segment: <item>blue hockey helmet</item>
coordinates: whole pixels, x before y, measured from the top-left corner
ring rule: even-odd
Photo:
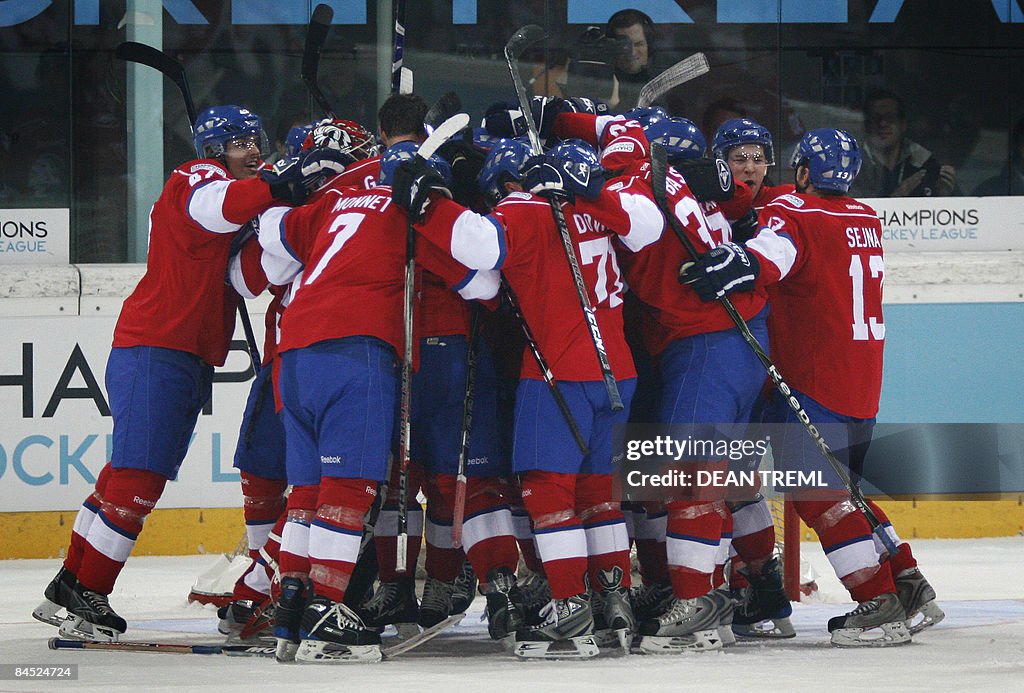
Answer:
[[[691,120],[679,117],[666,117],[655,121],[645,127],[645,132],[649,141],[658,142],[664,146],[669,160],[680,159],[695,159],[704,157],[707,146],[705,137]]]
[[[284,156],[289,157],[296,156],[302,148],[303,144],[311,130],[311,126],[308,125],[292,127],[288,132],[285,139],[285,149]]]
[[[599,160],[598,155],[593,146],[581,139],[568,139],[561,142],[547,152],[548,155],[566,159],[572,162],[587,165],[593,167],[599,166]]]
[[[646,129],[649,126],[658,121],[669,117],[668,112],[663,108],[659,106],[649,106],[647,107],[639,107],[634,109],[623,114],[627,119],[636,120]]]
[[[485,161],[478,177],[478,186],[490,204],[495,205],[507,195],[504,183],[521,179],[519,172],[523,164],[533,154],[530,146],[517,139],[502,139],[492,147]]]
[[[720,125],[713,139],[712,146],[712,152],[716,158],[727,160],[729,152],[732,148],[747,144],[756,144],[761,146],[767,165],[771,166],[775,164],[774,150],[771,133],[764,127],[749,118],[737,118],[726,121]]]
[[[234,105],[225,105],[208,108],[198,116],[194,128],[194,143],[197,155],[201,158],[218,158],[224,156],[226,144],[231,141],[253,136],[258,137],[261,153],[267,152],[269,148],[268,142],[259,117],[248,109]]]
[[[406,140],[394,144],[387,148],[380,158],[380,173],[378,179],[379,185],[392,185],[394,172],[401,163],[412,160],[416,155],[420,145],[412,141]],[[452,185],[452,172],[450,164],[446,160],[434,154],[427,160],[429,165],[442,177],[447,185]]]
[[[859,146],[854,137],[842,130],[827,128],[821,128],[808,131],[797,145],[790,164],[794,169],[803,163],[809,167],[810,181],[815,188],[846,194],[861,168],[862,156]]]

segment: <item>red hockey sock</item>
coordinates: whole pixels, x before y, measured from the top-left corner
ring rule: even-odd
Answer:
[[[310,523],[318,508],[319,485],[306,485],[304,486],[294,486],[288,498],[286,512],[286,520],[281,531],[281,544],[278,562],[282,577],[289,576],[305,578],[310,573],[309,552],[309,541]]]
[[[635,513],[635,540],[641,577],[644,585],[668,583],[669,579],[666,550],[666,534],[667,514],[662,503],[643,503],[644,513]]]
[[[359,553],[365,516],[376,495],[377,482],[365,479],[322,477],[317,512],[311,523],[309,538],[310,578],[314,585],[315,593],[337,602],[343,601]]]
[[[721,537],[722,517],[717,508],[718,502],[704,501],[675,501],[668,504],[668,515],[666,535],[666,548],[669,571],[675,597],[682,599],[691,599],[708,593],[713,587],[712,580]]]
[[[518,564],[519,554],[511,512],[507,503],[507,485],[499,479],[470,477],[467,481],[467,494],[465,515],[463,526],[462,547],[481,583],[485,583],[488,575],[495,569],[504,568],[514,573]],[[529,543],[533,547],[532,533]]]
[[[532,470],[525,475],[522,484],[522,494],[524,503],[533,523],[537,546],[554,598],[566,598],[586,591],[584,579],[587,569],[587,542],[581,520],[575,513],[575,495],[576,475]]]
[[[425,570],[428,576],[443,582],[451,582],[458,576],[465,558],[462,548],[453,548],[452,530],[453,510],[456,481],[456,477],[452,475],[436,474],[427,474],[423,488],[427,501],[426,522],[425,526],[426,548]]]
[[[794,508],[807,525],[814,529],[826,554],[836,573],[855,601],[864,602],[883,593],[896,592],[890,566],[880,564],[870,525],[864,515],[847,498],[839,500],[811,501],[794,501]]]
[[[144,470],[125,468],[114,468],[110,473],[96,520],[92,524],[85,538],[86,544],[77,574],[80,583],[88,589],[103,594],[109,594],[142,529],[145,518],[154,508],[161,495],[167,479],[161,475]]]
[[[576,491],[576,510],[583,524],[587,543],[588,561],[588,573],[591,589],[600,591],[617,587],[628,587],[630,583],[629,544],[625,521],[618,502],[612,500],[612,476],[605,474],[581,474],[577,476]]]
[[[243,498],[243,508],[250,558],[257,559],[259,550],[266,543],[269,533],[286,506],[286,500],[284,493],[287,487],[287,482],[283,480],[268,479],[244,471],[240,473]]]
[[[92,493],[86,498],[77,514],[73,528],[69,547],[64,562],[64,567],[73,574],[77,574],[87,544],[85,539],[99,511],[112,468],[111,463],[108,461],[101,470],[98,476]]]

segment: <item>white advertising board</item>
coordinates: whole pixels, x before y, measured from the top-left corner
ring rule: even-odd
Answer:
[[[1024,197],[1007,197],[886,198],[876,198],[863,200],[877,211],[883,227],[882,243],[886,252],[923,251],[992,251],[1024,249]]]
[[[48,209],[0,209],[0,264],[29,264],[34,265],[67,264],[70,260],[70,210],[66,208],[50,208]]]
[[[6,317],[0,348],[0,406],[4,419],[0,432],[0,512],[76,509],[90,492],[96,476],[109,457],[112,424],[103,381],[116,315],[104,317]],[[160,507],[238,507],[241,503],[240,480],[232,462],[241,417],[251,381],[238,382],[249,365],[244,349],[232,350],[225,367],[218,369],[209,413],[201,416],[177,481],[169,484],[160,502]],[[262,315],[252,315],[258,342],[262,346]]]

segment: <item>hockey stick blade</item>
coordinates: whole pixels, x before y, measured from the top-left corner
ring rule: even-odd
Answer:
[[[119,44],[115,49],[115,56],[123,61],[142,64],[157,70],[174,82],[181,92],[189,121],[190,130],[193,128],[198,115],[186,77],[184,66],[178,61],[161,51],[149,45],[130,41]]]
[[[527,47],[537,42],[544,40],[547,36],[545,30],[539,25],[531,24],[522,27],[514,33],[507,42],[504,50],[507,58],[518,60]]]
[[[708,72],[710,68],[706,56],[702,53],[697,53],[682,60],[670,67],[647,83],[641,88],[636,107],[646,107],[672,89]]]
[[[218,644],[196,644],[161,642],[94,642],[68,639],[52,638],[47,642],[50,650],[69,649],[168,654],[184,654],[273,657],[277,647],[270,645]]]
[[[459,112],[462,108],[461,100],[455,91],[449,91],[440,97],[431,107],[424,118],[424,122],[429,125],[434,126]]]
[[[432,639],[444,631],[459,624],[463,620],[465,613],[450,616],[444,620],[423,630],[418,634],[400,641],[392,645],[382,646],[381,650],[384,658],[393,658],[418,647]]]
[[[318,85],[318,71],[321,54],[334,14],[333,8],[325,4],[319,4],[313,11],[307,31],[300,76],[311,94],[327,115],[333,119],[335,114],[329,102]]]
[[[470,116],[465,113],[457,113],[446,120],[435,128],[433,132],[419,147],[417,154],[423,158],[428,159],[436,152],[438,148],[468,125],[470,121]]]

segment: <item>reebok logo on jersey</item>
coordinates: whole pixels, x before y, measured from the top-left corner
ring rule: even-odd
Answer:
[[[143,499],[137,496],[132,499],[135,504],[150,508],[154,508],[156,504],[156,501],[151,501]]]

